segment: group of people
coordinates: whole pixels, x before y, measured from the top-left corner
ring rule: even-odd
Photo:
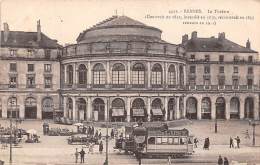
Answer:
[[[236,141],[237,146],[235,147],[240,148],[240,143],[241,141],[238,135],[236,138],[234,138]],[[234,143],[234,141],[232,137],[230,137],[230,148],[235,148]]]
[[[218,160],[218,165],[229,165],[229,161],[228,161],[227,157],[224,157],[224,160],[220,154]]]

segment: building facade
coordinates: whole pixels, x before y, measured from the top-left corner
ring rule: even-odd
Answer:
[[[4,30],[1,34],[1,52],[0,89],[0,114],[3,118],[14,116],[25,119],[40,119],[51,118],[58,115],[77,121],[111,121],[126,122],[142,120],[147,121],[157,121],[174,120],[183,118],[194,119],[259,119],[259,105],[260,67],[258,52],[251,49],[250,41],[247,41],[245,47],[237,44],[227,39],[224,33],[220,33],[217,37],[199,38],[196,32],[192,32],[190,39],[187,35],[182,36],[182,43],[177,45],[166,42],[161,38],[162,30],[149,26],[125,16],[113,16],[80,33],[75,44],[67,45],[61,49],[59,44],[42,33],[39,22],[37,26],[37,32],[21,32],[9,31],[8,24],[4,25]]]
[[[82,32],[77,39],[77,44],[66,46],[63,51],[63,56],[61,61],[62,79],[62,96],[64,108],[64,116],[74,120],[104,121],[108,119],[112,121],[136,121],[140,119],[144,121],[173,120],[182,118],[197,119],[239,119],[250,118],[259,119],[259,70],[258,53],[251,49],[249,40],[245,48],[226,39],[224,33],[219,34],[219,38],[197,38],[197,32],[193,32],[190,40],[185,34],[182,43],[178,45],[171,44],[161,39],[161,30],[151,27],[125,16],[114,16]]]
[[[41,32],[41,28],[40,21],[37,22],[37,32],[10,31],[7,23],[4,23],[4,31],[1,32],[0,65],[1,66],[0,73],[0,117],[3,118],[10,118],[9,117],[25,119],[38,119],[53,118],[54,109],[59,109],[60,102],[59,98],[60,80],[60,66],[58,58],[61,46],[57,44],[57,41],[51,39]]]

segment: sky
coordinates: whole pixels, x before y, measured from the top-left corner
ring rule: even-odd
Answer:
[[[2,4],[1,7],[1,24],[7,21],[10,30],[23,31],[36,31],[37,20],[41,20],[41,26],[42,32],[46,34],[53,39],[57,39],[60,44],[71,43],[75,43],[79,33],[101,21],[114,15],[125,15],[144,23],[147,25],[156,27],[162,30],[162,39],[171,43],[177,44],[181,42],[182,35],[187,34],[190,36],[192,31],[198,31],[198,37],[206,37],[217,36],[219,32],[225,32],[227,38],[241,45],[245,46],[246,40],[250,38],[252,50],[260,51],[260,0],[250,0],[246,1],[242,0],[162,0],[158,1],[154,0],[134,0],[130,1],[124,0],[108,0],[104,1],[100,0],[0,0]],[[221,20],[208,20],[214,25],[206,25],[207,20],[197,20],[191,19],[191,22],[202,22],[205,24],[183,24],[188,19],[175,19],[174,16],[180,16],[184,17],[184,15],[189,16],[228,16],[242,16],[245,18],[240,20],[229,19]],[[184,13],[184,11],[201,11],[202,13]],[[214,11],[218,10],[220,12],[209,14],[208,10]],[[153,18],[146,18],[147,15],[159,17]],[[172,18],[166,20],[166,16],[171,16]],[[218,13],[223,11],[230,13]],[[245,19],[248,15],[250,19]]]

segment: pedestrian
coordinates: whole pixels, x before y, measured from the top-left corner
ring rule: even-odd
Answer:
[[[98,130],[96,130],[95,134],[95,138],[98,138]]]
[[[233,138],[231,136],[230,139],[230,148],[234,148]]]
[[[102,140],[99,145],[99,151],[101,155],[103,151],[103,145]]]
[[[85,163],[84,162],[85,150],[84,152],[83,147],[81,151],[80,150],[81,163]]]
[[[207,138],[209,137],[205,138],[203,149],[209,149],[210,141],[209,143],[209,138]]]
[[[114,130],[112,128],[111,133],[111,138],[114,138]]]
[[[225,156],[224,158],[224,165],[229,165],[229,162],[227,158]]]
[[[218,160],[218,165],[223,165],[223,160],[220,154]]]
[[[197,138],[194,138],[194,148],[197,148],[197,143],[199,142]]]
[[[87,127],[83,126],[83,134],[86,134],[86,128]]]
[[[245,133],[246,134],[245,138],[248,139],[250,139],[249,131],[247,129]]]
[[[78,161],[78,159],[79,153],[77,147],[74,155],[75,155],[75,163],[79,162]]]
[[[92,135],[94,135],[94,132],[95,130],[93,125],[91,129]]]
[[[168,165],[171,165],[171,156],[168,156]]]
[[[237,143],[237,148],[241,148],[240,147],[239,143],[240,145],[240,139],[238,135],[236,139],[235,137],[235,139]]]
[[[98,136],[99,140],[101,140],[102,136],[102,133],[100,131]]]

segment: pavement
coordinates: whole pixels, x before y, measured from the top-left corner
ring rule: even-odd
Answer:
[[[171,164],[201,164],[201,165],[205,164],[211,165],[215,164],[219,155],[226,156],[230,161],[237,161],[237,164],[246,163],[248,165],[260,163],[260,126],[256,126],[256,147],[252,147],[252,130],[247,121],[218,121],[218,133],[214,133],[214,121],[205,120],[207,121],[193,121],[192,124],[185,126],[185,128],[189,129],[193,135],[199,139],[199,145],[192,156],[184,159],[173,159]],[[69,137],[57,136],[59,137],[49,136],[43,136],[42,131],[42,121],[31,120],[33,121],[23,121],[22,124],[18,124],[18,127],[26,129],[35,129],[41,137],[40,136],[41,143],[34,144],[24,143],[21,144],[21,148],[13,148],[13,161],[12,165],[76,165],[74,156],[75,148],[81,149],[83,147],[85,151],[89,151],[86,146],[78,145],[68,145],[66,139]],[[114,140],[109,140],[109,164],[136,165],[138,164],[134,156],[125,154],[113,149],[114,144]],[[102,165],[105,160],[105,153],[101,154],[98,151],[98,146],[95,146],[94,150],[94,154],[86,154],[86,164],[93,165]],[[168,161],[165,159],[144,159],[141,164],[162,165],[167,165]],[[241,140],[241,148],[229,148],[229,140],[230,136],[233,137],[240,136]],[[4,160],[8,165],[9,159],[9,148],[4,149],[0,149],[0,160]],[[209,150],[202,150],[203,140],[209,136],[211,145]],[[75,126],[58,125],[56,124],[50,123],[50,127],[68,128],[76,131]],[[0,124],[3,126],[9,126],[9,121],[5,120],[0,120]],[[107,129],[98,127],[97,129],[101,131],[104,136]],[[248,130],[250,135],[250,139],[245,138],[245,131]],[[103,137],[103,144],[105,141]],[[177,127],[181,129],[182,127]]]

